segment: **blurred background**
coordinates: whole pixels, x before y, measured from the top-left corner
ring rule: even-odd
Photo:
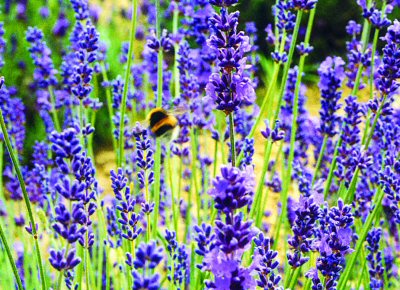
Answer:
[[[34,141],[40,139],[45,133],[42,122],[36,112],[35,107],[36,96],[32,87],[33,66],[28,51],[28,47],[25,38],[26,29],[30,26],[37,25],[44,33],[47,42],[52,51],[52,57],[56,68],[60,66],[62,56],[67,46],[69,35],[73,26],[73,13],[68,0],[1,0],[0,5],[1,12],[0,21],[4,21],[5,37],[7,43],[5,57],[6,62],[4,67],[0,72],[7,77],[7,85],[16,87],[14,93],[23,99],[27,109],[27,133],[25,145],[26,151],[25,157],[29,157],[31,148]],[[318,4],[315,23],[311,43],[315,49],[307,60],[306,75],[304,79],[312,88],[317,82],[316,71],[319,62],[329,55],[337,55],[345,57],[345,44],[348,39],[345,28],[349,20],[355,20],[361,22],[361,10],[354,0],[333,0],[325,1],[321,0]],[[123,73],[118,61],[122,43],[128,40],[129,34],[130,0],[89,0],[92,19],[97,26],[101,41],[107,46],[107,61],[109,65],[109,79],[113,79],[118,75]],[[263,55],[267,65],[260,70],[260,79],[266,82],[268,74],[268,67],[270,50],[265,40],[265,27],[273,21],[272,6],[275,2],[271,0],[241,0],[237,7],[241,14],[240,24],[243,30],[246,22],[253,21],[258,29],[258,40],[259,52]],[[95,137],[97,151],[111,146],[111,138],[109,138],[108,121],[106,108],[104,105],[97,117]],[[135,44],[135,56],[140,57],[141,50],[145,42],[144,38]],[[171,31],[172,25],[166,14],[162,26]],[[104,91],[100,85],[98,93],[101,101],[105,102]],[[165,12],[171,1],[161,1]],[[263,96],[263,82],[260,82],[259,98]],[[392,14],[393,19],[399,17],[399,10]],[[149,27],[138,27],[146,34]],[[145,1],[140,1],[144,12],[146,8]],[[305,32],[305,26],[301,31],[300,40]],[[318,89],[316,93],[314,99],[318,100]],[[102,80],[99,75],[97,80],[100,84]]]

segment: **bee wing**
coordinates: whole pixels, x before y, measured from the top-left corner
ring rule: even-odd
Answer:
[[[138,121],[137,120],[135,125],[139,125],[143,128],[147,128],[145,129],[149,128],[149,124],[150,124],[148,119],[146,117],[146,119]]]
[[[178,138],[180,130],[178,125],[176,127],[159,137],[156,137],[164,144],[168,144],[172,142],[176,139]]]
[[[172,115],[183,115],[185,113],[189,112],[189,109],[186,108],[182,106],[179,106],[175,107],[170,110],[168,110],[168,113]]]

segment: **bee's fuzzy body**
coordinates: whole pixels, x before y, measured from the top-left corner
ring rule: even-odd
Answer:
[[[148,116],[149,126],[151,131],[156,137],[169,136],[173,133],[174,129],[177,128],[178,122],[177,118],[162,108],[155,108],[150,111],[150,112]]]

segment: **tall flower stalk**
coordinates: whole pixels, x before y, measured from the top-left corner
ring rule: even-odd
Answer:
[[[294,155],[297,126],[298,108],[299,97],[302,73],[302,69],[298,72],[298,76],[293,104],[293,113],[291,130],[290,135],[290,149],[289,156],[287,162],[287,168],[285,174],[283,191],[282,192],[282,210],[277,221],[277,226],[275,231],[274,240],[274,249],[278,243],[280,236],[280,230],[281,226],[285,220],[284,217],[286,214],[288,193],[290,181],[292,177],[292,168],[294,159]],[[298,9],[296,21],[290,50],[293,51],[288,55],[292,54],[296,43],[292,41],[297,38],[297,34],[300,27],[300,24],[303,13],[303,11],[309,11],[315,7],[317,1],[293,1],[292,8]],[[309,24],[307,28],[306,41],[305,43],[308,44],[310,39],[313,22],[315,13],[309,16]],[[300,60],[301,68],[303,68],[305,60],[305,55],[303,55]],[[284,72],[285,79],[283,83],[286,84],[289,67]],[[283,95],[283,90],[281,90],[280,96]]]
[[[6,237],[2,224],[0,222],[0,237],[2,244],[3,244],[6,251],[7,256],[10,263],[19,289],[23,289],[21,278],[19,273],[15,262]],[[2,125],[2,133],[3,131],[5,126],[3,127],[4,120],[1,108],[0,110],[0,122],[2,122],[1,127]],[[3,86],[5,81],[4,77],[0,76],[0,90]],[[4,189],[0,189],[2,192],[3,190]],[[3,185],[1,184],[0,184],[1,187]]]
[[[0,123],[5,143],[9,154],[11,159],[19,181],[27,211],[30,223],[32,237],[34,240],[37,262],[39,268],[40,274],[40,279],[43,290],[47,289],[46,278],[44,270],[41,252],[38,241],[39,237],[38,234],[35,220],[33,215],[32,206],[27,192],[25,183],[20,167],[19,163],[18,158],[12,146],[4,119],[3,114],[0,108]],[[0,79],[0,90],[4,83],[4,79],[2,76]]]
[[[156,138],[156,143],[154,165],[154,187],[153,195],[155,204],[152,225],[153,225],[152,232],[152,238],[156,238],[157,234],[158,226],[158,221],[160,205],[160,197],[161,175],[161,140],[158,138]],[[161,108],[163,101],[163,49],[160,47],[158,51],[157,58],[157,83],[156,106]],[[161,19],[161,15],[160,0],[156,0],[156,35],[158,40],[162,39],[161,38],[161,25],[160,23]]]
[[[131,67],[135,37],[137,28],[137,20],[138,0],[132,0],[132,17],[130,31],[129,48],[127,60],[127,63],[124,80],[124,86],[120,112],[119,133],[119,147],[117,163],[118,168],[122,167],[125,159],[124,150],[124,146],[125,142],[124,137],[124,131],[125,123],[124,121],[127,102],[127,98],[130,85]]]
[[[219,72],[211,75],[206,89],[207,95],[210,99],[216,103],[216,108],[224,112],[229,119],[231,156],[230,157],[232,166],[237,166],[236,157],[236,149],[234,123],[234,112],[239,109],[242,103],[251,103],[255,101],[255,93],[250,79],[244,75],[247,60],[245,54],[250,51],[249,38],[242,32],[237,32],[239,16],[239,12],[229,13],[228,8],[239,1],[210,1],[210,3],[220,8],[220,14],[215,13],[209,20],[210,26],[213,32],[208,41],[208,45],[216,52]]]

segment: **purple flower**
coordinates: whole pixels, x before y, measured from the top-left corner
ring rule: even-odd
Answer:
[[[68,128],[59,133],[54,131],[50,136],[49,139],[52,143],[52,149],[56,155],[56,162],[60,170],[64,173],[68,173],[69,169],[68,170],[68,165],[65,159],[71,160],[76,155],[82,151],[82,147],[78,138],[78,133],[75,128]]]
[[[70,23],[66,16],[64,12],[60,12],[57,20],[53,28],[53,34],[58,37],[62,37],[65,36],[70,25]]]
[[[247,248],[255,234],[255,233],[251,226],[253,222],[249,221],[245,222],[244,219],[243,214],[239,213],[232,219],[228,216],[224,222],[221,220],[216,220],[215,225],[216,223],[215,233],[216,231],[216,246],[218,246],[220,251],[224,252],[228,255],[236,251],[242,250]]]
[[[310,145],[315,145],[314,139],[317,134],[314,123],[310,119],[306,106],[305,87],[301,85],[299,93],[298,114],[297,123],[296,142],[295,159],[304,159],[304,162],[307,162],[308,156],[307,152]],[[283,103],[280,115],[280,130],[275,135],[281,137],[284,135],[284,139],[286,143],[290,144],[290,134],[292,125],[293,111],[293,100],[295,93],[296,83],[298,76],[298,68],[296,67],[289,70],[288,79],[285,93],[283,97]],[[289,148],[287,148],[284,153],[289,155]],[[285,134],[280,133],[281,129]]]
[[[89,16],[89,11],[88,0],[71,0],[71,4],[73,9],[75,12],[75,16],[77,20],[81,21],[87,19]]]
[[[210,289],[228,290],[229,289],[256,289],[256,282],[253,277],[255,270],[255,265],[251,265],[251,266],[247,268],[240,266],[240,259],[241,255],[233,255],[233,258],[229,256],[225,253],[217,250],[219,248],[215,248],[205,257],[205,262],[208,266],[208,268],[214,275],[216,281],[205,281],[206,286]]]
[[[338,199],[338,207],[332,207],[330,210],[326,204],[323,209],[320,221],[320,227],[318,235],[320,240],[317,243],[317,248],[320,254],[317,260],[316,268],[325,278],[326,289],[336,289],[338,279],[342,270],[346,255],[352,251],[350,244],[353,232],[351,228],[354,220],[351,206],[345,205],[341,199]],[[320,281],[315,276],[312,280],[314,285],[313,287],[318,287]]]
[[[213,249],[215,245],[214,243],[215,235],[212,230],[214,229],[209,225],[203,223],[201,226],[195,226],[194,229],[196,233],[196,235],[194,239],[197,243],[197,247],[195,251],[197,255],[204,257]],[[201,264],[195,265],[200,269],[207,266],[204,262]]]
[[[393,93],[397,90],[400,85],[397,80],[400,76],[400,60],[399,56],[400,50],[400,21],[395,20],[393,24],[388,29],[384,39],[387,43],[383,50],[383,56],[381,65],[377,69],[378,75],[377,82],[376,80],[378,90],[384,95],[388,95]]]
[[[75,250],[73,249],[68,252],[68,254],[66,254],[64,249],[60,251],[56,251],[52,249],[50,249],[50,255],[49,259],[50,263],[55,269],[59,271],[70,270],[76,267],[81,261],[80,257],[76,257]]]
[[[43,38],[44,38],[42,31],[35,27],[29,27],[26,36],[27,41],[31,44],[29,51],[35,65],[34,78],[40,87],[45,89],[49,87],[57,84],[57,80],[55,76],[57,72],[54,68],[53,62],[51,58],[51,52]]]
[[[394,217],[394,221],[398,224],[400,223],[400,210],[398,202],[399,198],[398,193],[400,189],[400,179],[396,173],[391,166],[387,165],[384,169],[379,172],[379,183],[382,187],[387,199],[388,205]]]
[[[279,119],[278,121],[277,119],[274,127],[273,130],[270,129],[268,120],[266,118],[265,122],[266,128],[264,131],[261,131],[262,136],[266,139],[267,139],[271,138],[272,142],[276,142],[281,140],[285,137],[285,133],[284,131],[279,128],[281,128]]]
[[[213,188],[208,192],[214,199],[216,209],[227,214],[246,206],[250,203],[253,194],[254,186],[254,173],[250,166],[242,171],[239,169],[229,165],[221,168],[221,176],[218,176],[213,182]]]
[[[269,45],[274,45],[275,43],[275,35],[272,29],[272,25],[270,24],[269,23],[265,29],[265,31],[267,34],[266,40]]]
[[[384,283],[383,279],[384,269],[382,265],[382,253],[380,250],[380,242],[382,234],[382,230],[379,228],[374,228],[369,231],[366,239],[368,244],[366,247],[369,252],[367,258],[369,268],[370,280],[370,285],[371,289],[376,289],[376,290],[384,288]]]
[[[387,5],[385,11],[382,11],[376,8],[376,4],[374,1],[370,7],[368,7],[366,1],[364,0],[360,0],[356,2],[360,5],[363,11],[362,16],[374,25],[377,29],[381,29],[390,25],[391,21],[387,18],[387,14],[391,13],[393,9],[392,5]]]
[[[335,57],[333,58],[329,57],[323,62],[322,62],[318,71],[320,78],[319,86],[321,91],[321,108],[320,112],[321,120],[321,132],[329,136],[334,136],[336,133],[336,127],[341,118],[336,115],[337,110],[341,107],[338,103],[341,97],[341,93],[342,92],[338,91],[345,76],[344,71],[344,61],[339,57]]]
[[[160,289],[160,283],[159,278],[160,280],[159,274],[153,275],[149,277],[145,277],[138,272],[136,271],[132,271],[134,280],[133,285],[133,290],[140,290],[144,289],[151,290],[156,290]]]
[[[140,215],[136,214],[135,211],[136,198],[131,195],[131,191],[127,184],[128,179],[124,175],[123,171],[120,167],[117,174],[112,169],[111,174],[112,187],[117,201],[116,209],[119,213],[119,217],[117,220],[121,227],[121,237],[125,239],[130,241],[134,241],[142,232],[142,228],[137,225],[141,218]]]
[[[136,252],[136,258],[133,263],[133,265],[136,270],[141,269],[153,269],[162,261],[163,257],[162,252],[163,252],[161,247],[157,247],[155,242],[151,241],[149,244],[141,243],[137,249]]]
[[[73,69],[72,76],[72,86],[71,91],[78,99],[82,100],[88,97],[92,91],[92,87],[90,84],[94,71],[93,68],[93,63],[96,61],[97,57],[98,44],[99,40],[99,35],[95,27],[88,21],[85,28],[79,21],[76,25],[75,30],[78,34],[76,35],[77,39],[78,47],[75,53],[75,65]]]
[[[138,122],[133,131],[133,135],[136,141],[136,156],[135,158],[137,167],[139,168],[138,174],[138,178],[140,189],[144,189],[146,185],[149,186],[154,182],[154,173],[153,169],[154,165],[153,151],[151,142],[148,135],[148,131],[142,127]]]
[[[313,9],[318,1],[316,0],[289,0],[288,3],[288,4],[291,9],[300,10],[305,10],[307,11]]]
[[[350,20],[347,25],[346,28],[346,32],[350,35],[354,37],[359,34],[361,33],[361,25],[354,21],[355,20]]]
[[[354,173],[356,165],[355,159],[360,152],[361,147],[359,147],[361,141],[360,136],[360,132],[359,125],[361,122],[361,117],[363,112],[361,107],[359,103],[357,102],[357,98],[353,96],[350,96],[345,100],[346,104],[345,109],[346,115],[344,119],[344,125],[342,129],[342,143],[338,150],[338,158],[337,160],[338,168],[335,172],[335,175],[341,180],[345,179],[349,183]]]
[[[201,91],[198,76],[196,73],[196,61],[193,49],[190,48],[188,42],[184,41],[179,47],[178,56],[179,54],[178,66],[180,77],[180,83],[181,93],[179,97],[174,100],[174,105],[189,110],[193,114],[184,114],[178,118],[181,129],[180,136],[185,136],[185,133],[189,133],[189,130],[192,125],[196,125],[200,127],[207,126],[212,115],[206,110],[211,104],[204,104],[200,99],[201,95],[200,94]]]
[[[206,89],[207,97],[217,104],[217,109],[229,114],[237,109],[242,103],[247,104],[253,103],[255,99],[255,95],[254,88],[250,79],[245,76],[246,60],[245,53],[249,52],[251,48],[249,42],[249,38],[242,32],[237,32],[238,18],[240,13],[236,12],[229,14],[225,8],[221,8],[221,14],[214,14],[209,20],[210,28],[213,32],[208,41],[209,47],[216,51],[218,60],[219,73],[213,73],[210,77]]]
[[[289,265],[290,265],[294,268],[300,267],[307,262],[309,258],[303,255],[313,250],[313,246],[316,224],[320,216],[320,210],[319,205],[315,203],[312,197],[301,195],[297,208],[294,212],[295,214],[295,218],[292,227],[293,232],[293,236],[289,238],[288,243],[293,251],[293,253],[288,253],[287,256]]]
[[[182,283],[185,277],[187,271],[188,261],[188,256],[186,246],[183,244],[179,245],[176,239],[176,233],[166,230],[165,238],[168,244],[167,249],[168,253],[174,268],[174,278],[169,273],[168,278],[169,282],[170,280],[175,285],[179,287]],[[168,269],[171,274],[172,267],[168,265]]]
[[[56,221],[52,226],[55,232],[65,239],[68,243],[72,244],[79,240],[83,238],[87,230],[85,224],[87,223],[88,219],[82,204],[75,203],[72,207],[72,212],[69,212],[63,203],[60,203],[55,209]]]
[[[147,46],[151,49],[157,52],[162,48],[163,51],[167,52],[173,49],[173,44],[170,38],[169,39],[168,31],[164,29],[161,36],[160,40],[158,39],[157,38],[154,30],[151,31],[151,35],[147,38]]]
[[[255,255],[253,259],[258,261],[259,264],[256,269],[258,273],[259,278],[256,285],[264,289],[280,289],[278,285],[281,280],[280,274],[276,274],[279,263],[277,260],[278,252],[271,249],[272,242],[269,238],[260,233],[254,240],[255,246]]]
[[[303,42],[296,46],[296,47],[300,55],[307,55],[311,53],[314,49],[313,47],[307,44],[307,45]]]
[[[211,0],[209,1],[211,5],[222,7],[228,7],[233,5],[239,2],[237,1],[239,0]]]
[[[6,48],[6,42],[4,38],[5,31],[4,28],[4,23],[2,22],[0,22],[0,69],[2,69],[5,63],[4,59],[4,55]],[[4,79],[3,77],[3,81],[4,83]],[[1,85],[0,88],[1,90]]]
[[[6,126],[11,139],[14,139],[15,144],[16,148],[19,152],[22,152],[24,146],[25,132],[25,121],[26,123],[25,114],[25,108],[24,104],[21,99],[17,98],[12,98],[12,88],[8,89],[4,84],[4,77],[0,83],[3,86],[0,86],[0,108],[1,108]],[[0,131],[0,138],[3,139],[3,135]]]
[[[291,10],[291,6],[287,3],[280,1],[278,4],[274,6],[273,10],[274,16],[275,14],[278,20],[277,24],[277,28],[278,28],[280,33],[279,38],[283,36],[281,35],[284,30],[288,32],[293,30],[295,26],[295,22],[296,16]]]
[[[244,166],[248,166],[252,164],[253,160],[254,150],[254,139],[245,138],[241,143],[240,146],[237,146],[238,152],[243,151],[244,153],[244,157],[242,161],[241,162],[240,167],[243,168]]]
[[[151,241],[147,244],[143,243],[142,242],[136,250],[135,260],[132,263],[134,269],[132,272],[134,279],[133,290],[147,289],[156,290],[160,288],[160,274],[145,274],[147,273],[151,273],[147,270],[154,269],[161,262],[163,258],[162,251],[162,247],[157,247],[155,241]],[[139,269],[143,269],[143,274],[139,273]]]
[[[49,8],[46,6],[44,6],[39,9],[39,13],[42,18],[47,19],[49,17],[50,13]]]
[[[241,266],[241,259],[244,252],[248,249],[253,238],[256,234],[256,230],[252,226],[252,221],[246,221],[242,212],[235,213],[241,208],[249,204],[254,186],[254,178],[252,168],[248,167],[242,171],[237,168],[226,166],[221,169],[222,176],[215,179],[213,183],[213,187],[208,193],[214,197],[215,206],[219,211],[219,216],[215,222],[215,239],[207,227],[197,228],[199,235],[198,242],[209,240],[210,244],[209,247],[202,246],[199,254],[205,256],[201,268],[202,270],[211,271],[214,276],[214,281],[206,281],[206,287],[213,289],[255,289],[256,283],[253,274],[255,268],[255,264],[247,268]]]

